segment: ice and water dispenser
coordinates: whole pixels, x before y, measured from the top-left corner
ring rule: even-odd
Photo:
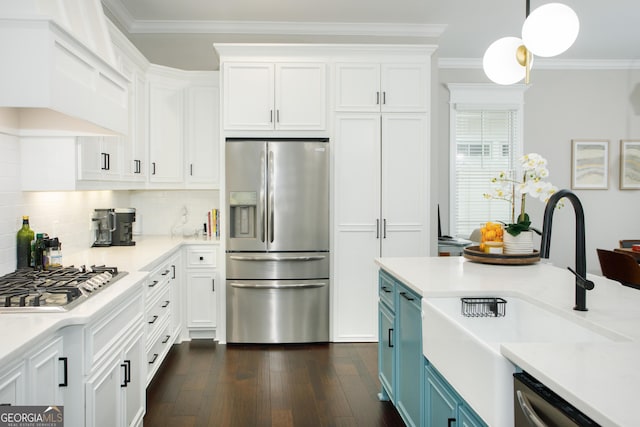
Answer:
[[[229,196],[230,232],[230,238],[256,238],[256,233],[257,207],[258,200],[256,191],[238,191],[236,192],[230,192]]]

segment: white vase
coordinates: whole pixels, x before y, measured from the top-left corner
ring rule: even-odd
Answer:
[[[533,231],[524,231],[520,232],[517,236],[513,236],[505,230],[503,235],[504,253],[507,254],[528,254],[533,252]]]

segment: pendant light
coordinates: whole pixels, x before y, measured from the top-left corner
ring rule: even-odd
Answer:
[[[543,57],[550,57],[558,55],[567,50],[576,40],[579,30],[579,20],[575,12],[569,7],[560,3],[550,3],[542,6],[530,13],[530,0],[526,0],[526,18],[522,28],[522,39],[515,37],[505,37],[497,40],[488,47],[483,58],[483,68],[488,78],[497,84],[508,85],[513,84],[525,79],[525,84],[529,83],[529,76],[534,54]]]

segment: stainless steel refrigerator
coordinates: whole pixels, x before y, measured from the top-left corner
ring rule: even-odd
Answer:
[[[241,139],[231,138],[226,140],[226,304],[227,341],[231,343],[276,343],[329,341],[329,145],[327,139]]]

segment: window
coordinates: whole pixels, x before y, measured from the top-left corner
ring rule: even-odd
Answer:
[[[513,170],[522,152],[522,87],[506,87],[491,85],[453,85],[448,85],[451,95],[451,133],[450,222],[451,234],[462,237],[468,237],[472,231],[488,221],[501,221],[508,222],[511,214],[509,203],[498,200],[486,200],[483,195],[491,190],[491,179],[501,171]]]

